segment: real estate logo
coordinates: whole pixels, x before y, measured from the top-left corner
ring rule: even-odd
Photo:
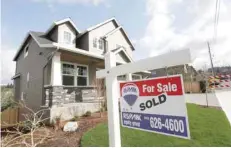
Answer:
[[[136,84],[132,83],[129,83],[125,85],[122,87],[122,96],[129,106],[133,106],[137,99],[139,95],[139,89]]]

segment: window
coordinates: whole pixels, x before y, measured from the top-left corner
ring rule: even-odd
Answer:
[[[27,57],[29,48],[29,44],[27,44],[24,49],[24,58]]]
[[[132,80],[138,80],[142,79],[141,75],[133,74],[132,75]]]
[[[117,80],[120,81],[126,81],[126,75],[121,75],[117,77]]]
[[[85,66],[77,66],[77,72],[78,70],[77,77],[77,86],[86,86],[87,84],[87,76],[88,78],[87,73],[87,67]]]
[[[104,46],[103,41],[102,39],[101,39],[97,40],[99,41],[99,49],[103,49],[103,44]]]
[[[71,33],[66,31],[64,31],[64,41],[66,44],[70,44],[71,42]]]
[[[74,72],[74,65],[70,64],[63,64],[62,70],[63,78],[63,85],[74,86],[74,75],[75,77]]]
[[[88,70],[87,66],[80,65],[76,64],[73,64],[63,63],[62,69],[63,81],[63,85],[72,86],[87,86],[88,84]]]
[[[97,38],[94,38],[93,41],[93,47],[97,48]]]

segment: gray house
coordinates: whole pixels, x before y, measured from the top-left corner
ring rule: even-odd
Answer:
[[[24,100],[27,106],[35,110],[38,110],[45,107],[51,109],[67,106],[71,104],[81,104],[87,110],[94,111],[98,110],[91,105],[83,102],[90,97],[94,97],[94,83],[96,75],[96,71],[100,69],[104,69],[104,54],[107,52],[112,52],[116,54],[117,65],[133,62],[133,58],[132,53],[135,49],[123,28],[118,23],[114,17],[110,19],[89,28],[84,31],[79,30],[70,18],[67,18],[62,20],[54,22],[45,32],[40,32],[30,31],[26,36],[15,56],[13,60],[16,61],[16,67],[15,76],[13,76],[15,87],[15,98],[17,101]],[[125,76],[119,76],[118,80],[127,80],[125,78],[140,79],[144,76],[150,74],[147,72],[140,72],[142,73],[128,74]]]

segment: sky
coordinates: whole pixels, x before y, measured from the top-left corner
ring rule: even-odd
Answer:
[[[0,54],[1,60],[1,84],[12,83],[11,78],[15,73],[15,64],[12,60],[15,54],[26,35],[29,30],[45,32],[49,28],[53,21],[55,21],[70,17],[79,29],[83,31],[89,27],[99,23],[112,17],[116,18],[120,25],[122,25],[136,49],[133,54],[134,61],[152,56],[156,56],[171,51],[189,48],[193,59],[192,64],[197,70],[205,67],[209,68],[210,64],[208,52],[207,41],[209,41],[211,46],[211,50],[215,66],[227,65],[231,65],[231,36],[231,17],[227,14],[231,14],[231,0],[220,0],[220,12],[217,30],[216,41],[214,38],[214,17],[216,0],[129,0],[42,0],[1,0],[1,50]]]

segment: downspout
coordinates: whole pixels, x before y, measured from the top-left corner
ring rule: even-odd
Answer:
[[[45,95],[44,97],[44,72],[46,67],[52,59],[55,54],[56,53],[57,53],[60,48],[58,47],[60,46],[57,46],[55,51],[52,52],[51,55],[48,56],[48,58],[47,62],[43,67],[42,74],[43,72],[42,79],[42,103],[43,105],[41,106],[44,106],[44,103],[47,103],[43,101],[47,101],[45,100],[44,99]],[[47,105],[50,106],[50,103]]]

